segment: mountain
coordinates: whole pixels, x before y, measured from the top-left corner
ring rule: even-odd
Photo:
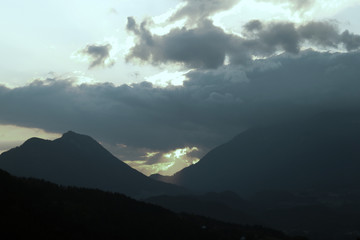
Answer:
[[[123,195],[95,190],[71,187],[62,187],[42,180],[21,178],[14,177],[0,169],[0,226],[2,236],[7,236],[12,239],[75,239],[79,240],[86,239],[157,239],[205,239],[209,240],[226,239],[246,239],[299,240],[304,238],[288,237],[281,232],[261,227],[252,227],[229,224],[194,215],[182,214],[176,214],[166,209],[142,202],[134,200]]]
[[[251,197],[251,202],[259,207],[259,211],[252,213],[256,218],[262,220],[262,224],[268,227],[282,230],[292,235],[300,235],[305,236],[309,239],[314,240],[352,240],[360,238],[360,192],[358,188],[347,189],[346,188],[335,191],[307,191],[299,193],[293,193],[281,191],[268,191],[256,194]]]
[[[145,199],[145,201],[150,203],[155,204],[179,213],[186,213],[200,215],[227,222],[230,222],[240,224],[258,224],[262,223],[250,215],[257,210],[253,204],[241,198],[236,194],[232,192],[225,192],[217,193],[213,192],[209,193],[196,195],[166,196],[167,195],[155,196]]]
[[[163,194],[174,194],[183,193],[186,191],[179,187],[150,179],[141,173],[133,169],[115,157],[93,139],[88,136],[69,131],[60,138],[53,141],[45,140],[37,138],[32,138],[28,140],[20,146],[10,150],[0,155],[0,168],[3,169],[16,176],[40,178],[62,185],[95,188],[108,191],[124,193],[124,194],[135,197],[142,197]]]
[[[185,213],[201,215],[227,222],[242,224],[255,224],[267,227],[281,230],[292,236],[302,236],[312,240],[352,240],[359,239],[360,219],[360,192],[358,188],[350,191],[344,188],[336,192],[326,192],[310,191],[299,193],[293,193],[285,191],[270,191],[260,192],[254,195],[248,200],[243,199],[233,192],[208,193],[204,194],[175,196],[155,196],[144,200],[147,202],[158,205],[179,213]]]
[[[254,127],[238,135],[230,141],[214,149],[207,154],[196,164],[182,170],[171,177],[157,175],[151,176],[157,179],[178,184],[201,192],[212,191],[218,192],[216,198],[212,196],[203,197],[195,196],[159,196],[151,197],[148,201],[176,211],[190,212],[231,222],[249,221],[249,216],[264,226],[281,230],[291,235],[301,235],[313,240],[351,240],[360,239],[360,115],[356,113],[325,113],[316,116],[274,124]],[[248,203],[240,201],[229,201],[227,196],[220,193],[226,190],[233,191],[245,198]],[[213,207],[216,203],[218,208]]]
[[[324,113],[311,118],[295,120],[271,125],[251,128],[240,134],[227,143],[215,148],[207,154],[196,164],[186,168],[175,174],[172,178],[165,180],[198,191],[222,191],[229,190],[237,192],[242,196],[248,196],[257,192],[269,190],[300,191],[312,189],[335,191],[349,186],[357,187],[360,183],[360,115],[356,113]],[[156,179],[162,179],[158,175]]]
[[[174,178],[171,176],[167,176],[163,175],[156,173],[158,174],[153,174],[149,176],[151,178],[155,180],[163,182],[168,183],[176,184],[177,183],[172,181],[174,181]]]

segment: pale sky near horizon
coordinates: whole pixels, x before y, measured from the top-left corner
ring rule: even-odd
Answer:
[[[360,30],[360,0],[303,0],[292,1],[286,0],[208,0],[156,0],[152,1],[138,0],[66,0],[62,1],[54,0],[15,1],[3,0],[0,12],[0,26],[3,32],[0,42],[1,53],[0,58],[0,85],[4,90],[0,89],[0,114],[0,153],[20,144],[31,136],[55,139],[67,130],[73,130],[93,136],[118,157],[147,175],[154,173],[172,174],[184,167],[197,162],[199,158],[211,148],[237,134],[245,125],[219,128],[213,133],[208,130],[215,126],[233,124],[231,118],[208,121],[202,125],[194,110],[177,117],[178,112],[188,108],[186,104],[214,112],[213,108],[221,100],[227,106],[221,110],[229,109],[244,100],[232,93],[222,92],[220,84],[206,94],[204,101],[196,102],[197,97],[186,95],[190,85],[205,76],[220,76],[221,68],[227,68],[225,75],[237,76],[247,82],[250,74],[244,70],[247,59],[241,54],[234,56],[233,52],[241,52],[245,48],[233,49],[237,42],[243,42],[255,36],[262,51],[256,49],[249,54],[254,59],[269,59],[284,52],[288,52],[295,55],[310,47],[318,52],[342,53],[359,51],[358,45]],[[43,97],[48,86],[52,100],[48,102],[40,97],[32,105],[28,91],[35,90]],[[200,45],[193,44],[204,36],[218,38],[225,43],[218,47],[216,42]],[[53,108],[62,109],[54,113],[61,124],[49,119],[46,124],[36,117],[46,115]],[[262,24],[247,36],[243,27],[253,20],[259,20]],[[220,52],[214,50],[214,55],[201,55],[209,49],[199,51],[203,46],[221,50],[224,46],[224,62]],[[117,121],[120,128],[132,130],[134,135],[120,129],[117,133],[105,134]],[[164,138],[168,133],[172,136],[163,143],[144,143],[153,138]],[[287,46],[288,34],[295,32],[298,39]],[[152,130],[146,129],[137,131],[141,125],[154,126]],[[172,101],[172,105],[159,107],[164,101]],[[181,44],[185,45],[185,49],[192,49],[186,54],[182,52]],[[281,29],[272,35],[266,29]],[[350,33],[351,40],[345,40],[346,30]],[[305,25],[313,22],[327,23],[322,25]],[[133,28],[129,27],[129,17],[134,20]],[[14,109],[9,110],[14,101],[19,101],[19,105],[14,105]],[[140,85],[143,81],[151,82],[151,86]],[[57,86],[63,86],[64,92],[57,92]],[[157,130],[153,123],[158,123],[162,130]],[[185,80],[189,81],[189,86],[182,87]],[[168,46],[171,53],[161,51]],[[207,106],[209,99],[217,102]],[[89,125],[80,123],[84,117]],[[287,26],[275,23],[292,23]],[[208,62],[212,57],[220,59]],[[36,86],[33,81],[43,82]],[[200,116],[208,115],[205,110]],[[64,84],[70,79],[71,85]],[[103,98],[98,95],[105,91]],[[318,33],[312,30],[319,27]],[[150,118],[148,125],[143,124]],[[125,85],[129,88],[125,94]],[[96,100],[98,105],[90,103]],[[185,102],[191,98],[192,103]],[[74,110],[71,105],[78,106]],[[102,117],[98,119],[99,111]],[[162,115],[156,114],[163,111]]]

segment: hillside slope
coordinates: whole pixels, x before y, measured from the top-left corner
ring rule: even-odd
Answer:
[[[360,116],[353,114],[334,115],[324,114],[304,121],[293,121],[280,124],[260,127],[250,129],[240,134],[230,141],[212,150],[196,164],[186,168],[177,173],[171,178],[171,182],[199,191],[234,191],[243,196],[266,190],[277,190],[300,191],[311,189],[328,190],[334,190],[360,184],[360,132]]]
[[[51,183],[34,179],[16,178],[0,170],[0,227],[2,236],[8,236],[13,239],[114,239],[146,239],[150,238],[163,239],[207,239],[211,240],[222,239],[256,239],[289,240],[297,238],[288,237],[280,232],[259,227],[246,227],[224,223],[201,217],[190,215],[179,215],[159,207],[134,200],[120,194],[107,193],[102,191],[70,187],[60,187]]]

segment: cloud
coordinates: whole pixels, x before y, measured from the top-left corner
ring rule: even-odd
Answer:
[[[129,32],[130,31],[134,32],[134,34],[138,35],[140,32],[136,23],[135,19],[132,17],[128,17],[127,19],[127,23],[126,28]]]
[[[209,21],[205,21],[199,23],[199,27],[195,29],[179,28],[174,29],[164,36],[152,35],[146,26],[146,22],[144,22],[138,27],[133,18],[128,18],[127,29],[133,32],[137,37],[137,44],[130,50],[130,54],[128,56],[128,60],[136,58],[145,61],[149,61],[154,64],[158,64],[171,62],[176,63],[182,63],[191,68],[215,68],[223,64],[225,59],[226,49],[231,36],[227,34],[220,28],[216,27]]]
[[[279,50],[283,50],[290,53],[298,53],[301,46],[306,42],[313,46],[324,47],[328,49],[338,49],[344,46],[349,51],[358,49],[360,45],[359,35],[351,34],[346,30],[341,34],[336,24],[328,21],[312,21],[296,27],[294,23],[286,22],[279,22],[263,23],[258,20],[254,20],[244,25],[244,35],[246,36],[245,40],[251,48],[252,54],[256,56],[265,57],[270,55]]]
[[[315,2],[315,0],[258,0],[256,1],[265,2],[271,2],[275,4],[282,4],[288,6],[291,10],[295,11],[299,11],[301,12],[306,10],[310,8]]]
[[[84,48],[78,51],[77,51],[75,55],[81,59],[90,63],[89,68],[90,69],[97,67],[110,67],[114,65],[115,64],[115,60],[110,56],[110,52],[112,48],[112,44],[89,44]]]
[[[143,160],[125,161],[129,165],[139,170],[147,175],[151,175],[152,174],[157,173],[165,175],[172,175],[182,169],[198,162],[200,157],[192,155],[199,150],[195,147],[191,148],[187,147],[181,149],[177,149],[167,152],[163,153],[157,152],[147,152],[143,157],[142,155]]]
[[[260,51],[258,55],[266,55],[274,53],[277,49],[277,47],[280,47],[287,52],[294,53],[298,53],[299,51],[300,39],[297,31],[293,23],[283,22],[277,23],[271,23],[262,28],[255,34],[253,39],[249,39],[249,42],[253,41],[261,49],[262,53]],[[252,51],[256,51],[254,48]]]
[[[310,23],[303,25],[298,28],[298,31],[302,39],[307,40],[321,46],[325,47],[329,47],[338,48],[341,44],[349,51],[355,50],[360,48],[360,35],[353,34],[346,30],[341,33],[340,32],[337,26],[329,22],[310,22]]]
[[[196,24],[200,21],[202,21],[215,14],[216,13],[230,9],[240,1],[238,0],[183,0],[184,6],[177,11],[170,17],[169,21],[174,21],[186,18],[189,24]]]
[[[90,135],[114,148],[118,146],[119,155],[123,154],[124,159],[142,160],[131,153],[130,149],[138,149],[139,155],[144,156],[144,151],[166,153],[180,148],[191,147],[198,147],[201,153],[229,139],[248,127],[282,121],[291,118],[300,118],[326,111],[358,111],[360,107],[359,82],[360,69],[357,65],[360,61],[360,51],[346,53],[320,53],[312,51],[305,51],[296,56],[285,54],[255,61],[245,68],[234,65],[223,66],[216,69],[200,69],[189,72],[183,86],[171,86],[164,88],[156,88],[147,82],[129,85],[114,86],[108,83],[74,85],[75,79],[51,79],[35,81],[29,85],[12,89],[0,86],[0,123],[40,128],[50,132],[63,132],[71,130]]]
[[[355,34],[349,33],[348,29],[347,31],[346,29],[341,35],[341,40],[340,40],[345,46],[348,51],[350,51],[355,50],[360,48],[360,36]]]
[[[306,40],[311,41],[321,46],[328,46],[336,48],[337,46],[341,41],[341,36],[337,27],[337,26],[329,22],[310,22],[310,23],[300,26],[298,30],[301,37]]]
[[[254,20],[250,21],[243,26],[244,28],[244,33],[247,34],[245,33],[250,33],[262,30],[263,26],[263,23],[259,20]]]
[[[301,48],[305,44],[321,47],[329,49],[340,49],[344,46],[347,51],[359,49],[360,45],[359,35],[352,34],[347,31],[340,33],[336,25],[330,22],[311,22],[298,26],[290,22],[275,22],[265,23],[258,20],[254,20],[245,24],[243,30],[243,36],[227,33],[220,28],[214,25],[210,20],[206,20],[199,22],[196,28],[189,29],[185,27],[181,28],[175,28],[165,35],[158,35],[152,34],[148,28],[148,23],[145,21],[138,25],[132,17],[128,18],[127,30],[132,32],[136,37],[136,43],[127,56],[127,60],[131,60],[138,59],[144,62],[149,62],[155,65],[170,63],[181,64],[189,68],[215,69],[224,65],[227,56],[231,64],[235,64],[246,65],[252,62],[252,58],[262,58],[271,56],[280,52],[285,52],[294,54],[298,54]]]

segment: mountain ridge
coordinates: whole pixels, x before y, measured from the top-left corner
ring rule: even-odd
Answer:
[[[148,195],[185,193],[187,191],[175,185],[166,184],[151,179],[127,165],[118,159],[92,138],[86,135],[78,134],[72,131],[68,131],[59,138],[52,141],[38,138],[31,138],[26,141],[20,146],[3,153],[0,156],[0,168],[4,169],[17,176],[41,178],[55,183],[70,186],[97,188],[108,191],[121,192],[134,197],[143,197]]]
[[[338,188],[360,181],[357,173],[360,169],[360,163],[356,160],[360,159],[360,118],[358,114],[350,114],[340,117],[329,114],[324,114],[304,120],[286,122],[279,124],[251,128],[236,136],[232,140],[217,147],[210,151],[196,164],[183,169],[165,180],[194,190],[199,190],[203,192],[212,191],[234,191],[242,196],[268,190],[280,190],[299,191],[314,188]],[[156,176],[157,179],[162,180],[161,176]]]

